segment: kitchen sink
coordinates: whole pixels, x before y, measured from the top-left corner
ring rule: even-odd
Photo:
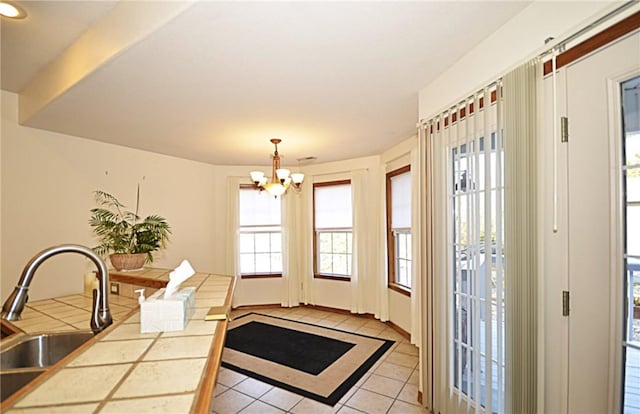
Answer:
[[[0,388],[1,402],[42,374],[51,366],[55,364],[94,336],[91,331],[73,331],[71,332],[63,332],[17,335],[2,341],[0,353]]]
[[[10,344],[3,348],[0,354],[0,370],[5,370],[21,368],[47,367],[53,365],[94,336],[91,331],[76,331],[72,332],[62,332],[27,335],[18,338]]]
[[[4,400],[12,395],[21,388],[32,381],[37,377],[43,373],[46,369],[30,369],[26,370],[21,370],[0,372],[0,402]]]

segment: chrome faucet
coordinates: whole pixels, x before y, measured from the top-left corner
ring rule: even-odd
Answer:
[[[11,321],[21,320],[21,314],[28,299],[28,289],[35,273],[38,267],[50,257],[63,253],[78,253],[87,257],[95,264],[98,270],[99,289],[93,289],[93,305],[90,324],[93,333],[97,334],[113,323],[108,304],[108,271],[105,263],[94,251],[89,248],[80,245],[64,244],[45,249],[34,256],[27,264],[24,269],[17,285],[12,293],[5,302],[0,315],[0,319]]]

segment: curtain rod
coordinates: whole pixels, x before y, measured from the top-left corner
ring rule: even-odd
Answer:
[[[534,56],[541,58],[554,52],[554,50],[562,51],[567,44],[603,23],[611,19],[636,4],[638,4],[638,0],[627,0],[625,3],[604,15],[570,35],[554,43],[545,50]],[[452,104],[445,107],[446,108],[429,117],[420,119],[416,124],[416,128],[418,128],[425,125],[436,117],[441,115],[450,108],[472,97],[483,89],[490,88],[496,85],[504,74],[497,76],[497,80],[491,82],[474,92]],[[553,38],[547,38],[547,42],[554,40]],[[530,60],[530,57],[523,62]]]
[[[638,2],[635,0],[628,0],[619,7],[602,16],[591,23],[565,38],[554,43],[546,50],[537,55],[539,57],[543,57],[552,53],[553,53],[554,49],[559,49],[560,52],[564,51],[565,46],[570,42],[574,40],[605,22],[615,17]]]

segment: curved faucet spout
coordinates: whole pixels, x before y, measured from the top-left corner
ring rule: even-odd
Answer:
[[[64,244],[48,248],[38,253],[28,262],[23,271],[19,280],[18,284],[3,306],[0,318],[11,321],[19,320],[28,298],[28,289],[35,273],[38,267],[45,261],[51,257],[63,253],[77,253],[83,255],[91,260],[96,266],[98,270],[99,288],[97,292],[94,288],[93,301],[90,326],[95,335],[113,323],[108,304],[108,270],[105,263],[94,251],[87,247],[79,245],[69,244]]]

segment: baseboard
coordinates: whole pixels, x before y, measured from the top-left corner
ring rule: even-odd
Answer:
[[[363,313],[361,314],[353,313],[348,310],[328,307],[319,305],[302,304],[297,307],[329,312],[363,318],[376,320],[375,316],[370,313]],[[284,308],[279,304],[265,304],[261,305],[245,305],[234,308],[233,310],[258,310],[265,309]],[[411,334],[391,321],[387,321],[382,323],[384,323],[394,330],[406,339],[410,340]]]
[[[398,333],[403,336],[406,340],[410,341],[411,337],[410,333],[406,331],[397,325],[390,321],[383,322],[388,325]]]

